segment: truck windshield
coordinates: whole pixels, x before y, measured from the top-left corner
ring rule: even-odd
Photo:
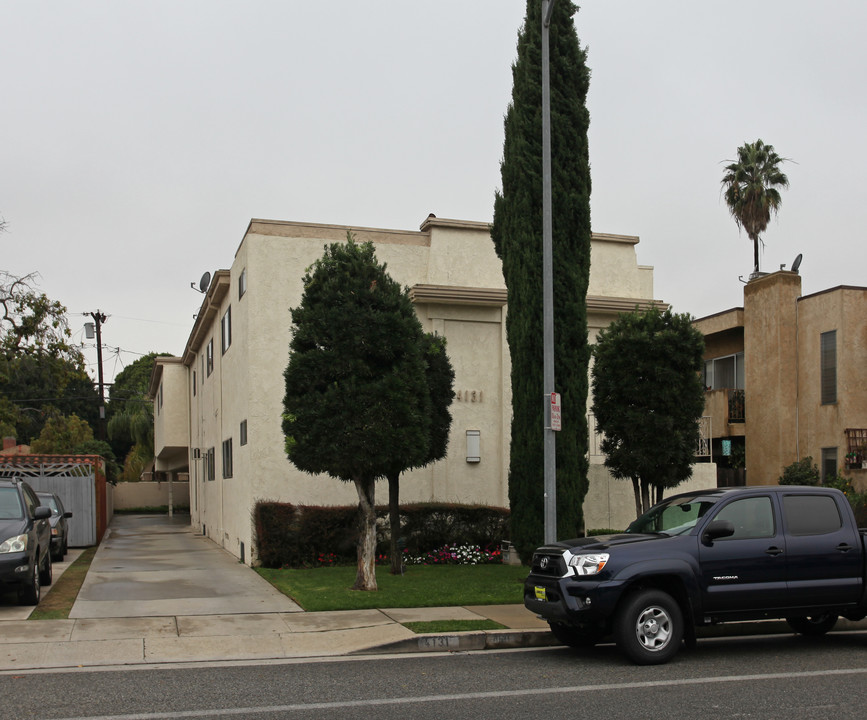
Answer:
[[[718,499],[713,497],[702,496],[700,497],[688,497],[674,498],[670,501],[660,503],[631,523],[625,533],[653,533],[669,535],[688,534],[698,521]]]

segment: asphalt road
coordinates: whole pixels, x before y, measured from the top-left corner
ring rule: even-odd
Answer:
[[[332,659],[317,661],[125,669],[0,675],[0,714],[5,719],[125,720],[257,718],[300,718],[318,720],[338,718],[448,720],[463,718],[592,718],[596,720],[758,718],[762,720],[863,719],[867,676],[867,632],[838,633],[813,641],[791,635],[703,640],[697,650],[681,652],[668,666],[636,667],[624,660],[612,646],[603,646],[590,653],[561,648],[536,650]]]

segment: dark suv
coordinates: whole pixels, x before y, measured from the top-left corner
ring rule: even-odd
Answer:
[[[41,593],[41,586],[51,585],[52,571],[50,547],[50,509],[41,505],[35,493],[27,483],[16,478],[11,480],[0,478],[0,592],[17,589],[19,602],[28,605],[38,605]]]

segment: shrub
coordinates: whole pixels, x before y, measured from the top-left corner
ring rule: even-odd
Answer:
[[[298,545],[297,520],[297,511],[294,505],[286,503],[265,502],[261,501],[254,506],[254,524],[256,535],[258,558],[265,567],[279,567],[286,559],[299,557],[301,553]]]
[[[855,516],[858,527],[863,527],[867,526],[867,491],[856,491],[853,486],[851,478],[840,476],[839,474],[825,481],[824,486],[838,489],[843,492],[849,502]]]
[[[414,556],[426,553],[448,545],[470,545],[484,548],[494,546],[499,547],[508,532],[509,513],[507,509],[476,505],[466,505],[425,503],[401,506],[401,537],[404,545]],[[384,529],[388,538],[388,525]]]
[[[778,481],[780,485],[802,485],[815,486],[820,483],[820,474],[818,468],[810,455],[800,460],[794,462],[785,468]]]
[[[355,562],[358,531],[356,506],[323,507],[319,506],[297,506],[269,501],[258,501],[253,512],[259,562],[266,567],[311,567]],[[487,558],[494,557],[499,561],[499,547],[507,533],[509,518],[508,509],[481,506],[431,503],[401,506],[401,534],[398,545],[406,558],[424,558],[446,547],[472,547]],[[377,561],[387,561],[390,532],[387,506],[377,507]]]

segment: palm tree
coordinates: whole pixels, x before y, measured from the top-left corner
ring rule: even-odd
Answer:
[[[760,138],[754,143],[746,143],[738,149],[738,159],[727,166],[722,182],[726,203],[739,228],[743,228],[754,245],[754,271],[759,273],[759,254],[760,234],[765,231],[770,220],[771,213],[777,213],[781,204],[781,196],[778,188],[788,188],[789,182],[787,177],[780,169],[780,164],[787,160],[776,153],[772,145],[767,145]]]

